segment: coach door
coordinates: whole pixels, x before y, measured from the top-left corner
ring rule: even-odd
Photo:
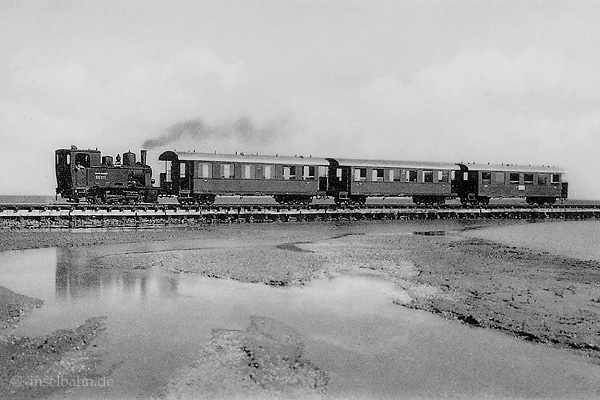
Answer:
[[[318,166],[318,183],[319,181],[318,191],[325,192],[328,190],[328,186],[327,167],[325,166]]]
[[[193,169],[192,166],[192,162],[188,161],[179,161],[179,180],[180,190],[185,191],[190,191],[192,187],[192,173]]]
[[[331,189],[335,191],[349,192],[350,188],[350,173],[351,167],[342,167],[333,165],[329,167],[329,184]]]

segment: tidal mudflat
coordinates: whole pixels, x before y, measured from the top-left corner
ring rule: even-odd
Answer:
[[[135,397],[194,398],[425,398],[593,398],[600,395],[600,369],[598,353],[597,263],[498,243],[464,234],[484,224],[447,222],[331,223],[214,226],[198,229],[62,232],[12,232],[0,241],[1,249],[47,247],[35,250],[0,252],[0,276],[4,327],[0,347],[13,361],[2,358],[2,388],[16,398],[34,393],[55,398],[131,398]],[[23,378],[56,370],[56,365],[70,365],[60,374],[111,379],[111,385],[89,387],[32,388],[26,385],[15,386],[8,380],[18,372]],[[32,348],[25,360],[22,343],[53,343],[55,337],[69,337],[62,347]],[[56,350],[51,358],[43,356],[49,348]]]

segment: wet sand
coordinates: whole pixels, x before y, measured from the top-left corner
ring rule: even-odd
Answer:
[[[302,285],[314,279],[339,275],[369,275],[392,282],[402,290],[394,300],[397,305],[424,310],[477,327],[492,328],[529,341],[537,342],[575,352],[593,363],[600,363],[600,263],[546,254],[461,236],[459,230],[465,227],[448,224],[431,231],[427,224],[407,225],[398,232],[396,224],[361,224],[364,233],[347,235],[343,224],[294,224],[283,237],[276,231],[262,230],[258,238],[251,226],[205,228],[207,229],[93,231],[3,231],[0,239],[0,251],[53,246],[86,246],[96,244],[159,242],[166,244],[163,251],[118,255],[102,253],[101,247],[93,247],[98,268],[112,268],[115,257],[132,268],[161,267],[173,272],[272,285]],[[169,398],[193,397],[194,389],[206,391],[207,382],[198,377],[201,371],[212,371],[222,378],[225,372],[242,380],[220,385],[205,397],[220,397],[271,376],[269,391],[255,391],[256,398],[267,395],[320,397],[325,392],[326,378],[299,351],[294,352],[294,334],[274,321],[268,329],[284,332],[291,344],[282,346],[279,338],[270,342],[262,337],[274,337],[256,328],[256,322],[247,331],[214,332],[212,341],[207,344],[204,358],[191,365],[174,379],[164,391]],[[0,288],[0,315],[3,328],[0,349],[4,355],[22,352],[29,355],[9,363],[3,356],[0,369],[6,379],[17,371],[27,377],[42,364],[51,370],[68,359],[90,359],[82,353],[74,354],[73,351],[85,352],[87,345],[102,331],[102,320],[88,321],[76,330],[57,332],[43,339],[83,337],[84,346],[75,339],[66,345],[52,347],[53,357],[48,357],[44,347],[32,347],[33,339],[10,337],[9,328],[41,304],[39,301]],[[283,349],[284,354],[294,353],[293,357],[284,357],[275,352],[269,369],[256,368],[248,373],[247,366],[256,360],[255,352],[239,343],[246,343],[251,332],[263,345],[257,347]],[[1,389],[11,389],[15,397],[27,398],[27,392],[16,390],[3,379]],[[302,382],[301,385],[284,386],[286,380],[271,379],[294,372],[292,382]],[[220,376],[210,365],[224,365],[220,356],[232,363]],[[230,240],[230,249],[213,245],[218,241]],[[93,364],[82,362],[93,377]],[[202,239],[203,245],[200,248],[188,245]],[[267,242],[276,244],[266,249],[259,245]]]

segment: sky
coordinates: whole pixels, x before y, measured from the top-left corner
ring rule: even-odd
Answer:
[[[0,195],[54,195],[54,150],[62,147],[96,148],[109,155],[146,148],[156,176],[161,169],[157,155],[166,150],[230,153],[235,152],[349,158],[550,165],[566,169],[571,199],[600,199],[599,161],[600,135],[600,2],[594,1],[341,0],[163,0],[0,0],[0,182]]]

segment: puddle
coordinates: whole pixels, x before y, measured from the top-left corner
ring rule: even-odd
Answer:
[[[600,367],[568,352],[525,342],[496,332],[473,328],[420,311],[407,309],[393,304],[393,300],[403,295],[390,283],[367,277],[346,277],[317,281],[303,287],[276,287],[203,277],[192,274],[172,274],[159,267],[117,265],[113,268],[95,268],[93,260],[100,254],[116,254],[114,247],[97,246],[88,248],[66,248],[0,252],[0,284],[16,292],[44,300],[44,306],[36,310],[11,333],[18,335],[36,336],[58,329],[78,326],[90,316],[107,316],[106,333],[96,341],[103,354],[103,369],[112,372],[114,386],[93,391],[83,388],[64,396],[75,398],[98,398],[149,397],[159,394],[174,372],[192,363],[199,350],[210,338],[212,329],[245,330],[252,316],[264,316],[288,325],[301,335],[306,346],[305,357],[330,376],[327,398],[412,398],[416,397],[505,398],[525,397],[548,398],[589,398],[600,395]],[[161,244],[133,244],[119,247],[119,251],[131,253],[164,250],[169,246]]]

